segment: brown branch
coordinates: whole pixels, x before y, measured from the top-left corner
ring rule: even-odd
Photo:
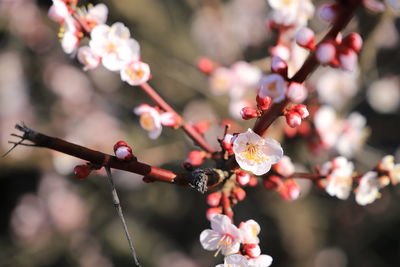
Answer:
[[[147,83],[144,83],[140,85],[140,86],[143,91],[162,109],[167,112],[170,112],[174,114],[180,118],[181,122],[181,126],[182,128],[189,137],[198,145],[207,152],[213,154],[214,150],[203,137],[203,136],[198,133],[190,124],[186,123],[183,119],[165,100]]]
[[[186,175],[181,174],[177,174],[171,171],[151,166],[141,162],[134,160],[127,162],[119,160],[114,156],[97,151],[78,145],[66,141],[58,138],[48,136],[33,130],[23,125],[17,125],[14,127],[24,133],[21,139],[30,141],[35,144],[35,146],[48,148],[66,154],[88,161],[95,165],[108,167],[122,170],[146,176],[152,180],[157,181],[161,181],[170,183],[187,184],[186,179]]]

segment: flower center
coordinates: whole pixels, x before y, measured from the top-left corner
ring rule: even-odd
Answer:
[[[277,82],[276,81],[271,83],[268,85],[268,90],[272,92],[275,92],[277,89]]]
[[[137,69],[127,68],[125,72],[126,72],[126,73],[130,78],[130,79],[134,80],[141,79],[144,75],[144,71],[141,69]]]
[[[149,131],[153,130],[154,126],[154,120],[152,116],[148,113],[144,113],[140,118],[140,123],[143,128],[148,131]]]
[[[231,235],[227,234],[223,234],[223,235],[219,242],[218,243],[218,248],[215,254],[214,255],[215,258],[224,247],[225,249],[233,243],[233,237]]]
[[[117,51],[117,47],[114,43],[110,42],[109,42],[106,47],[106,49],[107,53],[112,54],[112,53],[116,53]]]
[[[253,161],[257,163],[268,160],[269,157],[260,151],[260,145],[249,142],[246,143],[246,147],[245,149],[241,154],[243,157],[251,161]],[[262,145],[261,148],[264,148],[264,145]]]

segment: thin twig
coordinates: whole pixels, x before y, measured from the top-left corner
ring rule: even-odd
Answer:
[[[131,251],[131,253],[135,262],[136,266],[141,266],[139,262],[138,258],[133,245],[132,239],[129,233],[127,225],[123,214],[118,195],[116,190],[114,181],[111,172],[110,167],[106,166],[105,168],[106,170],[108,179],[111,189],[114,207],[116,208],[117,212],[123,226],[126,237]]]

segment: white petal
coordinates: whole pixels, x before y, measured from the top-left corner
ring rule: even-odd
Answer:
[[[215,231],[222,234],[227,233],[227,228],[228,230],[229,225],[232,225],[231,219],[228,216],[220,214],[218,214],[212,218],[211,223],[211,228]]]
[[[119,59],[116,54],[113,53],[109,54],[103,55],[102,62],[103,66],[107,69],[111,71],[116,71],[120,70],[122,66],[122,62]]]
[[[149,138],[152,139],[157,139],[160,135],[162,131],[162,126],[157,125],[153,130],[149,132]]]
[[[126,39],[130,38],[130,32],[128,28],[122,23],[120,22],[116,22],[111,26],[110,33],[110,39],[117,40],[122,39]]]
[[[88,14],[87,16],[91,19],[92,19],[98,24],[103,24],[106,22],[108,14],[108,9],[106,5],[101,3],[100,3],[89,9]]]
[[[108,41],[108,36],[110,31],[110,27],[108,25],[102,24],[100,25],[98,25],[93,28],[90,35],[91,35],[91,41],[98,42],[106,42],[107,39]]]
[[[203,248],[207,250],[212,251],[217,249],[221,239],[221,235],[213,230],[207,229],[200,234],[200,241]]]

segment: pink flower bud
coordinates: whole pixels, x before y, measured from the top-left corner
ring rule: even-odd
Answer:
[[[347,47],[353,50],[357,53],[360,51],[363,43],[363,41],[361,37],[358,33],[353,32],[346,36],[343,40],[342,45]]]
[[[300,114],[301,118],[304,119],[308,117],[309,116],[309,112],[306,105],[298,104],[300,105],[297,105],[293,108],[296,112]]]
[[[334,21],[336,19],[338,11],[338,5],[336,4],[327,3],[322,5],[321,6],[319,10],[319,17],[326,22],[330,23]]]
[[[221,200],[222,194],[220,191],[216,191],[218,192],[210,193],[207,197],[207,204],[212,207],[214,207],[218,206]]]
[[[246,192],[240,187],[236,187],[233,189],[233,193],[235,197],[238,201],[242,201],[246,196]]]
[[[256,96],[257,107],[263,111],[268,110],[270,106],[272,101],[272,98],[270,96],[266,96],[262,97],[259,95]]]
[[[200,58],[197,62],[197,66],[200,71],[206,74],[210,74],[215,68],[216,67],[213,61],[212,62],[209,58],[203,57],[204,58]]]
[[[233,152],[233,140],[234,136],[230,134],[226,134],[224,137],[224,139],[222,141],[222,145],[225,150],[229,152],[228,153],[232,154]]]
[[[299,103],[303,102],[306,98],[308,94],[307,90],[304,86],[303,84],[295,82],[291,82],[287,90],[286,94],[290,101],[294,102],[295,103]]]
[[[318,47],[316,51],[316,57],[319,62],[323,64],[328,64],[334,61],[336,54],[336,50],[335,46],[331,43],[327,42],[320,45]]]
[[[80,180],[87,178],[90,173],[91,173],[92,169],[89,165],[85,164],[81,165],[79,165],[75,166],[74,170],[74,174],[77,179],[82,179]]]
[[[291,127],[294,128],[300,126],[302,121],[301,115],[299,113],[291,111],[292,112],[287,112],[285,115],[287,124]]]
[[[339,59],[340,67],[344,70],[349,71],[353,71],[356,67],[358,59],[358,57],[356,53],[353,50],[349,49],[346,52],[342,53],[339,54]]]
[[[306,27],[303,27],[297,32],[295,37],[296,39],[296,43],[300,46],[310,50],[314,50],[315,48],[315,44],[314,42],[315,36],[314,32],[310,29]]]
[[[280,196],[284,199],[287,200],[296,200],[300,195],[301,191],[300,186],[292,179],[288,179],[290,180],[286,180],[283,185],[279,191]]]
[[[279,57],[278,56],[274,56],[272,59],[271,68],[272,72],[275,73],[282,75],[284,77],[288,76],[287,75],[288,70],[288,66],[286,62]]]
[[[132,149],[128,146],[119,146],[115,151],[115,155],[119,160],[128,161],[132,159],[133,159]]]
[[[210,122],[206,120],[201,120],[197,122],[198,123],[193,124],[193,126],[197,132],[203,135],[204,134],[207,132],[210,126]]]
[[[161,122],[164,126],[175,127],[179,126],[181,120],[179,116],[177,114],[170,112],[165,112],[161,114],[160,117]]]
[[[255,177],[251,175],[250,174],[250,179],[248,184],[246,185],[253,187],[257,185],[258,183],[258,179]]]
[[[222,207],[215,207],[207,209],[206,214],[207,219],[210,220],[217,214],[222,214]]]
[[[194,166],[198,166],[202,164],[204,161],[204,156],[205,156],[203,151],[191,151],[188,156],[188,157],[186,161],[190,163],[190,164]]]
[[[270,49],[270,52],[272,56],[281,58],[281,59],[286,61],[288,60],[290,56],[290,52],[289,48],[283,45],[279,44]]]
[[[251,258],[256,258],[261,255],[261,250],[259,246],[259,245],[253,243],[251,244],[245,244],[243,245],[243,249],[244,253],[250,257]]]
[[[259,116],[259,113],[257,109],[250,107],[247,106],[247,107],[242,108],[240,112],[241,117],[245,120],[248,120]]]
[[[264,187],[269,190],[277,188],[281,186],[282,182],[282,181],[280,177],[275,175],[272,175],[267,178],[264,179],[263,182]]]
[[[114,146],[113,148],[114,154],[115,152],[119,147],[124,146],[128,146],[126,142],[124,141],[118,141]]]
[[[236,174],[236,179],[238,184],[242,186],[243,186],[247,185],[250,181],[250,177],[252,177],[246,172],[242,171],[238,171]]]

